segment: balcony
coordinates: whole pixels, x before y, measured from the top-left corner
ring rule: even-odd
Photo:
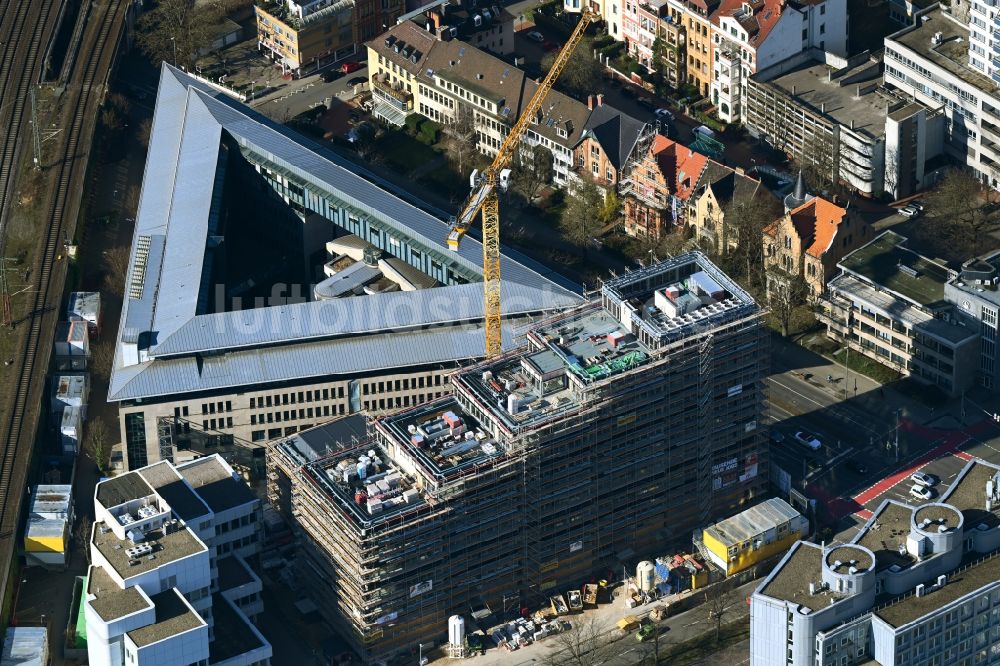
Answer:
[[[392,84],[388,77],[384,75],[372,77],[373,89],[373,93],[378,93],[382,99],[402,111],[408,111],[413,97],[411,93],[402,87],[401,83]]]

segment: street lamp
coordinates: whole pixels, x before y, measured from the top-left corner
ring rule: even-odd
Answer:
[[[173,64],[175,68],[177,65],[177,57],[176,44],[175,37],[171,35],[170,41],[172,42],[173,52]]]
[[[425,666],[426,662],[422,655],[423,645],[422,643],[418,643],[418,666]]]

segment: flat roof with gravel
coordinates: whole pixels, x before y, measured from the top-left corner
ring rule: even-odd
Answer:
[[[139,474],[147,481],[166,502],[174,513],[183,521],[188,522],[208,514],[209,510],[205,503],[191,490],[169,462],[164,461],[139,470]]]
[[[933,504],[920,507],[915,512],[914,519],[918,528],[926,532],[937,533],[942,531],[947,532],[953,531],[958,527],[962,520],[961,513],[955,508],[938,504]],[[920,527],[925,520],[930,522],[927,527]]]
[[[838,597],[832,591],[819,588],[815,594],[809,594],[809,583],[819,584],[822,580],[822,548],[808,542],[798,541],[792,548],[788,557],[774,572],[771,579],[759,593],[815,610],[830,603],[829,599]]]
[[[105,621],[109,622],[151,607],[136,587],[121,588],[102,566],[91,566],[88,576],[88,593],[97,597],[89,602],[94,611]]]
[[[132,500],[144,498],[154,494],[153,488],[136,472],[128,472],[128,473],[109,479],[98,484],[96,495],[98,501],[106,508],[114,507]]]
[[[986,494],[986,483],[994,478],[999,470],[995,467],[979,461],[971,461],[952,486],[942,500],[955,507],[962,512],[965,520],[964,527],[966,531],[976,529],[981,525],[986,525],[988,529],[1000,526],[1000,517],[997,516],[1000,506],[994,507],[992,511],[987,511],[985,506]]]
[[[847,573],[850,566],[854,566],[860,571],[864,571],[870,569],[874,564],[872,557],[868,552],[859,548],[848,545],[833,547],[827,552],[826,559],[828,566],[835,571],[842,574]],[[840,568],[835,568],[835,562],[841,562]],[[851,565],[852,560],[855,564]]]
[[[907,537],[910,533],[912,508],[892,501],[886,501],[880,509],[871,519],[855,541],[859,545],[866,547],[876,555],[876,569],[885,569],[895,564],[904,568],[912,563],[912,557],[907,552],[900,553],[900,546],[905,547]]]
[[[932,307],[942,304],[944,296],[944,285],[951,277],[948,269],[903,247],[907,238],[889,230],[866,245],[846,256],[840,263],[843,268],[901,295],[920,305]]]
[[[900,627],[921,618],[930,613],[936,611],[961,598],[987,586],[1000,587],[1000,557],[995,555],[949,574],[945,585],[939,589],[928,585],[923,595],[919,597],[913,594],[900,598],[874,613],[893,627]]]
[[[137,647],[143,647],[190,630],[206,625],[203,619],[188,606],[181,595],[174,588],[150,597],[155,606],[156,618],[154,623],[126,633]]]
[[[93,543],[101,554],[122,578],[126,579],[153,570],[167,563],[207,550],[206,546],[188,529],[180,529],[165,535],[158,530],[149,532],[144,542],[153,546],[152,553],[132,560],[125,551],[134,545],[131,541],[118,539],[112,530],[102,533],[100,527],[104,523],[99,523],[94,532]]]
[[[246,483],[233,477],[230,472],[215,456],[192,461],[177,468],[178,473],[188,481],[198,494],[213,511],[218,513],[256,500]]]

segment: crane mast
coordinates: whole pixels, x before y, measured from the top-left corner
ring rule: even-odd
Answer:
[[[462,239],[474,222],[476,215],[482,212],[485,349],[487,359],[501,354],[500,221],[498,190],[505,191],[508,185],[509,165],[528,126],[539,112],[546,97],[582,39],[586,29],[595,16],[589,11],[585,11],[522,113],[503,142],[492,163],[481,173],[473,173],[473,190],[464,203],[460,214],[451,225],[448,240],[449,249],[457,251]]]

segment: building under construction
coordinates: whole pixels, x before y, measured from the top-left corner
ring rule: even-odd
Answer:
[[[595,301],[527,329],[527,347],[453,374],[454,395],[368,423],[363,435],[355,424],[331,425],[275,443],[268,452],[270,500],[294,519],[304,532],[305,572],[325,614],[370,662],[430,642],[442,642],[450,614],[470,614],[488,608],[500,614],[540,605],[550,592],[578,586],[597,572],[618,571],[759,496],[766,483],[766,436],[759,423],[763,408],[767,357],[761,310],[751,297],[700,253],[690,253],[606,282]]]

